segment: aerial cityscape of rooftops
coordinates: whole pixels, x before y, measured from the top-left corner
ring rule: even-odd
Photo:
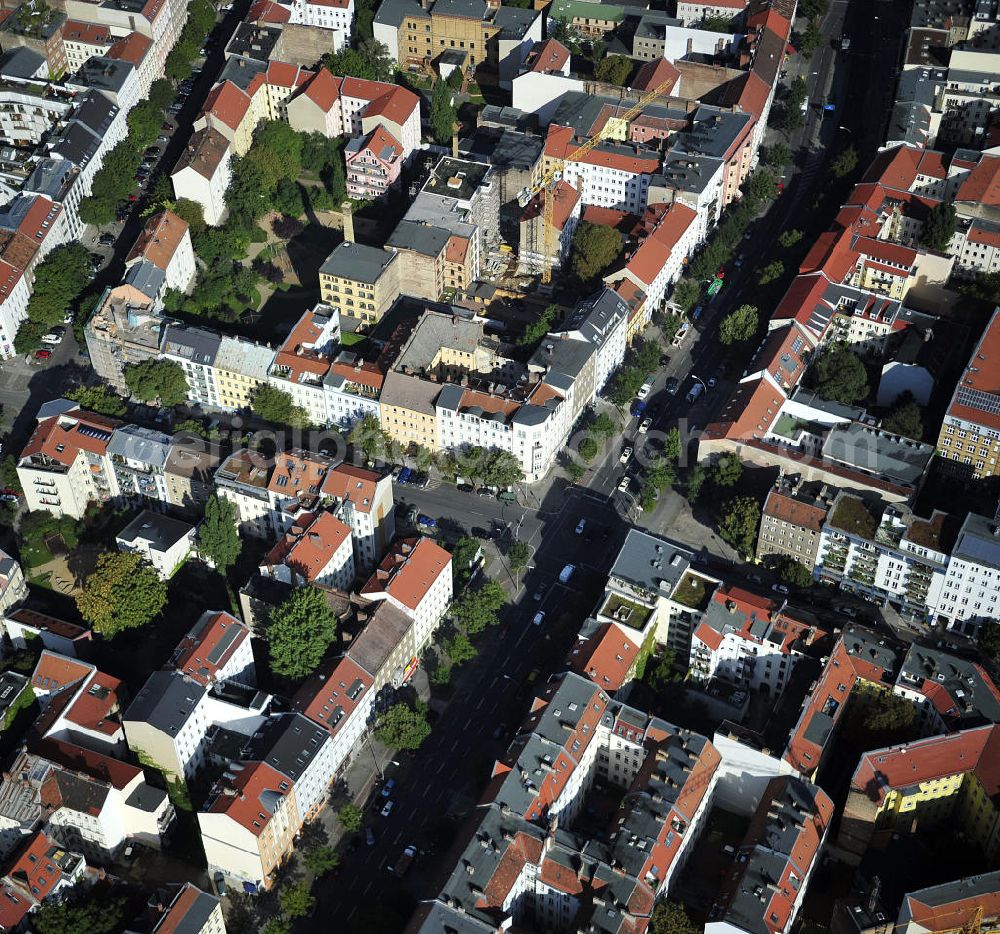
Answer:
[[[0,934],[1000,934],[1000,0],[0,0]]]

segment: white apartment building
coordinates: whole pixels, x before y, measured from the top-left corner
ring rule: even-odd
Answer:
[[[692,635],[689,668],[692,677],[704,681],[720,678],[738,687],[753,691],[762,690],[770,697],[776,699],[782,694],[797,662],[802,658],[805,648],[820,635],[812,626],[785,614],[784,605],[736,587],[724,586],[715,592],[701,621]]]
[[[309,820],[324,808],[336,770],[334,755],[334,742],[326,730],[299,713],[293,712],[272,717],[255,733],[249,745],[247,760],[266,762],[290,781],[298,813],[303,821]]]
[[[273,871],[291,850],[302,823],[290,781],[267,762],[249,762],[231,778],[225,778],[217,785],[207,806],[197,814],[209,870],[213,875],[217,871],[255,893],[271,887]]]
[[[268,480],[271,470],[266,458],[248,450],[239,450],[224,461],[215,474],[215,485],[217,495],[234,503],[239,532],[256,538],[271,538],[274,529],[273,512],[268,490]]]
[[[123,715],[123,724],[130,749],[141,757],[146,757],[168,774],[191,780],[205,762],[205,738],[210,726],[217,725],[251,737],[265,720],[270,698],[253,689],[230,684],[212,688],[179,671],[157,671],[152,673]]]
[[[0,137],[10,144],[22,147],[37,146],[51,130],[53,125],[66,120],[74,109],[73,99],[67,95],[56,93],[54,88],[48,84],[40,85],[33,82],[20,85],[5,82],[0,88]]]
[[[194,550],[196,545],[196,530],[192,524],[149,510],[142,510],[116,537],[116,545],[120,551],[138,554],[152,566],[162,580],[168,580]]]
[[[678,0],[676,14],[683,27],[691,26],[709,18],[720,18],[731,19],[741,14],[746,8],[748,4],[745,0]]]
[[[330,736],[330,756],[334,777],[344,770],[353,758],[372,717],[376,692],[373,688],[374,677],[347,655],[327,662],[302,685],[293,702],[294,709],[327,731]]]
[[[255,667],[250,632],[246,625],[226,611],[205,611],[176,649],[170,663],[174,669],[206,686],[217,682],[234,681],[251,687],[255,685]]]
[[[350,528],[331,512],[322,512],[303,526],[298,523],[307,521],[305,516],[300,520],[296,520],[267,554],[260,567],[260,573],[295,587],[312,584],[349,592],[355,576],[354,551]]]
[[[325,424],[347,430],[367,416],[379,419],[379,396],[385,375],[373,364],[360,361],[348,353],[342,352],[324,378],[324,392],[327,408]]]
[[[941,546],[942,531],[948,516],[936,511],[930,520],[917,519],[902,505],[872,504],[855,495],[842,492],[834,502],[821,531],[816,570],[817,579],[836,582],[841,589],[882,598],[902,607],[908,612],[930,615],[939,603],[942,593],[948,556]]]
[[[382,476],[372,471],[343,463],[328,472],[323,480],[321,491],[322,496],[332,498],[334,505],[332,511],[351,529],[356,572],[366,572],[375,566],[395,536],[395,514],[391,475]]]
[[[354,17],[354,0],[292,0],[288,5],[291,15],[288,23],[307,25],[329,30],[333,33],[333,51],[341,49],[350,39]]]
[[[322,425],[327,423],[329,413],[325,379],[340,339],[340,317],[330,306],[318,305],[301,317],[277,352],[268,374],[268,380],[272,385],[291,396],[294,404],[304,409],[313,424]]]
[[[936,606],[931,607],[953,628],[972,634],[981,622],[1000,618],[1000,522],[970,512],[966,517],[950,554]]]
[[[207,127],[195,131],[171,172],[171,181],[176,198],[187,198],[201,205],[206,223],[213,226],[221,224],[225,219],[227,212],[225,196],[231,180],[230,166],[233,153],[230,141],[215,128]]]
[[[414,639],[418,649],[426,643],[451,601],[453,593],[451,555],[429,538],[410,538],[397,541],[361,589],[360,594],[373,601],[385,599],[414,618]]]
[[[104,503],[112,497],[116,488],[113,468],[108,453],[108,446],[119,423],[115,420],[82,411],[77,404],[62,398],[42,405],[37,414],[38,423],[31,437],[21,452],[17,467],[28,511],[46,510],[55,514],[81,518],[91,502]]]
[[[196,276],[195,258],[188,224],[171,211],[164,210],[150,217],[125,261],[126,269],[145,260],[164,272],[164,284],[166,288],[186,292],[192,287]]]
[[[115,858],[129,839],[157,848],[176,815],[166,792],[146,785],[142,768],[59,740],[42,740],[34,752],[20,751],[10,770],[0,784],[0,850],[7,855],[44,822],[47,834],[66,848],[83,853],[90,862],[105,863]],[[41,787],[53,784],[60,794],[60,803],[51,813],[41,804]]]
[[[7,359],[14,355],[14,342],[19,326],[27,318],[27,309],[31,293],[28,275],[5,261],[0,260],[0,358]]]
[[[595,296],[580,302],[561,330],[551,335],[557,339],[562,338],[584,342],[597,347],[594,380],[595,393],[602,390],[612,375],[623,362],[627,346],[627,330],[629,307],[612,289],[604,288]]]

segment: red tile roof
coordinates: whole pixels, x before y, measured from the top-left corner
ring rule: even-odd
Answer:
[[[333,496],[340,500],[350,499],[356,511],[366,513],[370,512],[374,501],[380,476],[372,471],[342,463],[327,473],[322,485],[321,494],[325,496]]]
[[[78,697],[65,713],[65,718],[83,728],[109,736],[114,736],[123,728],[115,715],[118,709],[122,684],[120,680],[98,670],[83,687]]]
[[[187,916],[204,893],[191,883],[187,882],[176,896],[165,913],[156,924],[153,934],[175,934],[179,931],[191,932],[195,919],[189,920]],[[197,924],[201,925],[205,919],[197,916]],[[204,930],[200,928],[199,933]]]
[[[764,505],[763,514],[802,528],[816,532],[820,531],[827,514],[826,508],[804,502],[777,489],[772,489],[768,495]]]
[[[567,182],[559,179],[554,188],[553,215],[552,220],[554,229],[561,231],[565,228],[566,223],[573,214],[580,197],[579,192]],[[522,221],[530,221],[540,216],[543,212],[546,192],[542,191],[533,197],[525,207],[522,213]]]
[[[669,86],[663,93],[668,94],[672,91],[680,77],[680,73],[671,62],[663,58],[658,60],[644,63],[639,69],[631,83],[633,88],[645,91],[653,91],[669,81]]]
[[[293,704],[293,708],[334,735],[345,724],[373,683],[373,676],[348,656],[343,657],[323,663],[319,671],[305,682],[296,695]]]
[[[106,53],[108,58],[129,62],[138,68],[152,45],[152,41],[149,37],[137,32],[131,32],[126,36],[116,41]]]
[[[1000,314],[995,312],[982,336],[973,356],[960,379],[947,412],[950,416],[1000,431],[1000,415],[996,414],[995,407],[1000,394]],[[977,393],[986,393],[986,397],[978,397]]]
[[[445,258],[446,262],[464,266],[470,245],[468,238],[461,236],[451,235],[446,245],[445,252]]]
[[[0,885],[0,928],[4,931],[13,931],[17,930],[33,907],[33,903],[24,895],[5,880]],[[5,17],[0,16],[0,23]],[[5,11],[11,14],[15,11]]]
[[[878,153],[862,177],[862,182],[876,182],[906,191],[914,184],[923,150],[905,145],[901,145]]]
[[[31,751],[63,767],[85,774],[96,780],[109,783],[118,790],[124,790],[136,779],[143,775],[142,769],[129,763],[85,749],[74,744],[58,740],[44,739],[33,744]]]
[[[46,649],[42,651],[31,678],[32,687],[47,693],[54,693],[88,678],[95,670],[94,666],[59,654]]]
[[[967,233],[967,239],[969,242],[986,245],[996,248],[1000,246],[1000,231],[982,228],[977,221],[973,221],[972,225]]]
[[[570,59],[570,52],[563,44],[556,40],[550,38],[543,42],[536,43],[525,62],[524,70],[532,72],[544,74],[552,72],[561,72],[564,67]]]
[[[247,22],[266,23],[284,23],[290,21],[291,11],[272,0],[255,0],[250,9],[246,18]]]
[[[451,555],[430,539],[414,537],[400,540],[394,543],[376,570],[360,590],[362,594],[386,593],[408,609],[415,611],[432,587],[442,574],[451,574]]]
[[[179,643],[173,661],[174,668],[186,674],[197,682],[206,685],[215,680],[219,671],[225,666],[244,642],[250,638],[249,629],[240,621],[229,613],[222,611],[205,611],[193,628]],[[227,645],[221,654],[214,654],[225,638]],[[235,628],[236,636],[229,635]]]
[[[206,179],[212,179],[230,149],[230,142],[214,127],[206,127],[193,133],[170,175],[175,175],[184,169],[189,167]]]
[[[113,40],[109,27],[75,20],[67,20],[63,26],[62,36],[64,42],[69,41],[89,45],[97,45],[109,47]]]
[[[604,691],[616,692],[623,684],[639,653],[640,642],[615,624],[603,624],[589,638],[578,643],[571,652],[569,662],[572,669],[581,675],[588,678]]]
[[[25,626],[57,635],[70,640],[92,639],[92,634],[90,630],[34,610],[22,607],[8,612],[7,617]]]
[[[149,218],[127,257],[126,265],[145,258],[158,268],[165,271],[182,243],[190,228],[187,222],[169,210],[163,210]]]
[[[292,329],[278,350],[274,362],[275,366],[288,368],[289,372],[284,378],[297,383],[305,373],[321,378],[330,370],[331,357],[313,348],[322,333],[325,317],[316,309],[305,312]]]
[[[21,454],[22,459],[41,455],[66,466],[71,466],[80,451],[101,455],[105,454],[113,430],[121,425],[119,420],[76,409],[63,416],[52,416],[39,423]]]
[[[302,94],[311,100],[324,112],[328,112],[336,105],[340,95],[340,82],[327,68],[321,68],[313,77],[305,87]]]
[[[981,908],[984,920],[1000,917],[1000,891],[987,892],[973,880],[958,880],[944,887],[934,887],[906,895],[900,917],[908,917],[921,931],[946,933],[958,930],[975,930],[973,922]]]
[[[353,363],[335,362],[331,368],[331,372],[336,374],[351,382],[377,390],[381,390],[384,380],[384,374],[374,362],[359,362]]]
[[[580,162],[635,174],[651,174],[656,172],[660,164],[660,156],[651,154],[643,156],[631,151],[624,151],[624,147],[617,147],[613,150],[600,146],[580,157]],[[573,129],[550,123],[546,138],[544,152],[547,157],[563,160],[569,159],[581,145],[573,140]]]
[[[310,583],[314,583],[344,543],[351,540],[351,529],[331,512],[322,512],[304,528],[294,527],[277,542],[265,558],[265,563],[272,566],[283,564]]]
[[[52,893],[62,878],[62,869],[49,858],[50,851],[57,848],[41,830],[32,836],[27,845],[9,868],[6,874],[14,884],[21,888],[22,892],[31,896],[36,902],[40,902]]]
[[[341,78],[340,92],[342,96],[369,101],[369,106],[363,111],[363,117],[379,115],[398,125],[403,125],[419,106],[419,97],[406,89],[396,85],[350,77]]]
[[[235,795],[219,794],[207,810],[211,813],[226,815],[255,836],[260,836],[273,815],[268,799],[285,798],[291,791],[285,778],[272,767],[265,762],[244,762],[243,771],[237,773],[230,785],[237,791]],[[286,784],[286,790],[281,790],[281,784]]]
[[[1000,205],[1000,157],[984,155],[959,188],[954,200],[976,203],[991,206]]]
[[[202,113],[211,115],[235,131],[246,115],[251,103],[251,97],[234,84],[227,80],[212,89],[206,99]]]

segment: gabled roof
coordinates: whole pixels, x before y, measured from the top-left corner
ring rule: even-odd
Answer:
[[[126,265],[145,259],[161,270],[165,271],[174,257],[189,229],[187,222],[169,210],[163,210],[148,219],[126,260]]]
[[[332,496],[341,501],[348,500],[352,503],[354,509],[363,513],[370,513],[381,477],[372,471],[342,463],[328,472],[323,482],[321,493],[325,496]]]
[[[664,58],[655,61],[647,62],[642,65],[630,83],[633,88],[649,92],[655,90],[669,81],[670,85],[663,93],[668,94],[672,91],[680,77],[680,73],[671,62]]]
[[[206,686],[215,680],[219,671],[223,669],[244,642],[250,638],[249,630],[243,623],[227,612],[206,610],[176,648],[172,663],[174,668]]]
[[[236,794],[219,793],[207,810],[214,814],[224,814],[255,836],[260,836],[264,828],[275,814],[283,798],[290,794],[291,786],[281,774],[268,764],[259,762],[243,762],[243,769],[229,782]]]
[[[343,727],[352,713],[360,704],[364,693],[372,687],[374,678],[351,657],[344,656],[338,659],[324,662],[317,673],[311,676],[301,687],[295,697],[293,707],[314,722],[324,727],[333,735]]]
[[[234,84],[227,80],[212,89],[206,99],[203,109],[203,113],[211,115],[235,131],[241,124],[251,104],[251,97]]]
[[[960,186],[955,197],[956,201],[968,202],[992,206],[1000,206],[1000,157],[983,154],[975,167]]]
[[[345,542],[351,542],[351,529],[331,512],[322,512],[303,528],[295,526],[278,541],[265,558],[265,563],[272,566],[283,564],[310,583],[314,583]]]
[[[373,574],[360,590],[362,594],[386,593],[411,611],[415,611],[440,576],[451,573],[451,554],[426,537],[403,539],[395,542]]]
[[[579,641],[571,651],[569,659],[571,669],[592,681],[603,690],[609,692],[617,691],[625,682],[625,678],[638,657],[641,646],[632,636],[613,623],[601,625],[589,638]]]
[[[524,70],[542,74],[554,72],[561,72],[570,58],[570,52],[563,44],[556,40],[551,38],[536,44],[529,53],[524,65]]]

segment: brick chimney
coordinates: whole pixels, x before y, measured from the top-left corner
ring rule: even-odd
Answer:
[[[343,238],[345,243],[355,243],[352,207],[350,201],[344,201],[341,207],[343,230]]]

